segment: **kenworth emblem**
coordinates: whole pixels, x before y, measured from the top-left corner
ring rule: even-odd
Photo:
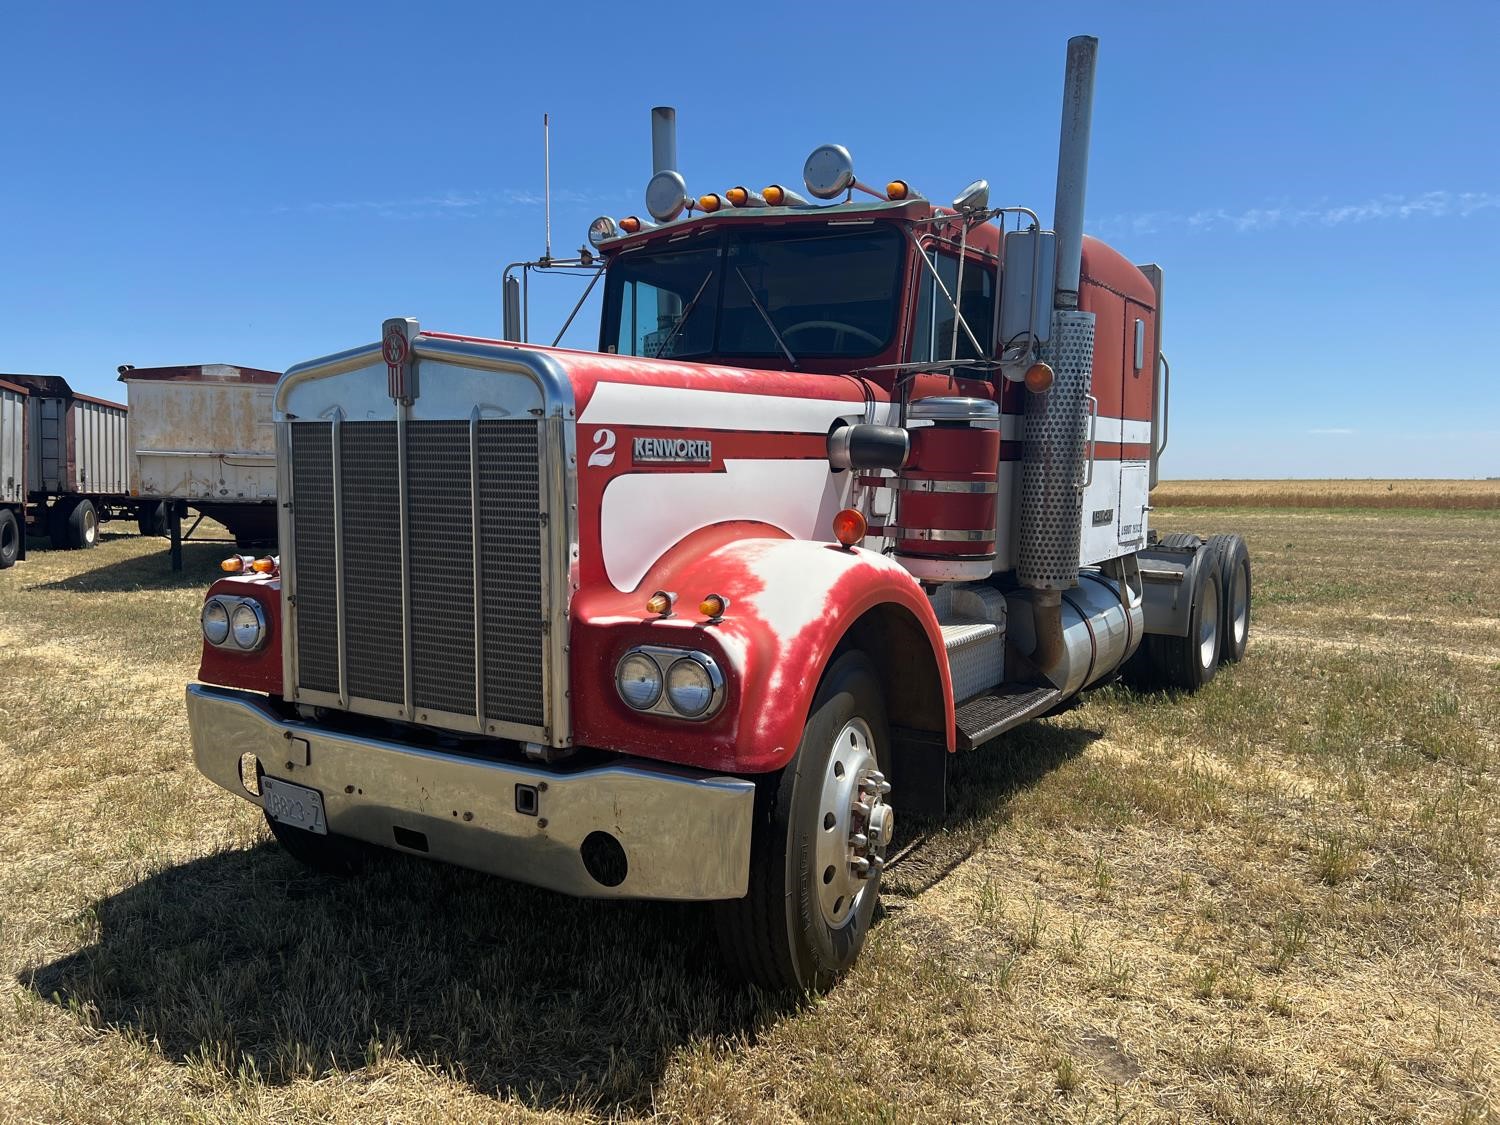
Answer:
[[[636,437],[633,442],[633,462],[637,464],[658,463],[710,463],[713,458],[711,440],[652,437]]]
[[[384,321],[382,336],[382,355],[388,369],[388,395],[398,402],[409,404],[416,398],[416,391],[411,352],[412,338],[420,332],[418,321],[411,318],[394,318]]]

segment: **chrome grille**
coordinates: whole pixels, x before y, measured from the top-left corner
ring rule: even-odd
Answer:
[[[295,659],[297,697],[325,703],[340,692],[340,657],[349,710],[422,720],[444,727],[516,734],[545,727],[544,559],[541,424],[531,419],[478,419],[471,421],[412,421],[405,424],[406,524],[401,524],[401,432],[394,421],[291,422],[290,429]],[[407,551],[407,613],[403,616],[402,545]],[[336,591],[344,601],[341,653]]]

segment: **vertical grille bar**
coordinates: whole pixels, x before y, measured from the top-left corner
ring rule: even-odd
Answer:
[[[477,404],[470,414],[468,431],[470,503],[474,518],[473,532],[471,536],[474,607],[475,716],[482,730],[486,715],[485,686],[484,573],[482,563],[482,508],[479,481],[479,451],[478,430],[481,414]]]
[[[337,694],[339,657],[334,587],[333,501],[331,427],[325,422],[300,421],[289,424],[291,474],[293,479],[292,540],[296,587],[295,626],[297,688],[332,694]]]
[[[334,413],[331,430],[332,496],[336,636],[336,650],[338,654],[338,691],[340,706],[347,708],[349,699],[347,676],[346,635],[346,608],[344,592],[343,493],[342,479],[341,430],[344,413],[340,409]]]
[[[409,405],[402,403],[397,406],[396,427],[398,478],[399,543],[401,590],[401,649],[403,676],[403,700],[402,717],[411,717],[414,713],[414,698],[412,652],[412,624],[411,559],[410,535],[408,531],[410,507],[407,440],[409,415]]]
[[[393,563],[393,549],[401,538],[397,475],[396,424],[391,421],[365,421],[341,427],[343,585],[346,608],[344,657],[350,698],[375,700],[387,704],[403,704],[403,626],[398,568]]]

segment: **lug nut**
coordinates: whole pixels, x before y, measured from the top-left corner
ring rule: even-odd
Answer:
[[[854,872],[859,878],[868,878],[871,870],[871,861],[867,858],[860,856],[856,856],[851,861]]]
[[[855,833],[850,836],[850,842],[851,846],[857,849],[863,849],[869,846],[869,839],[864,833]]]

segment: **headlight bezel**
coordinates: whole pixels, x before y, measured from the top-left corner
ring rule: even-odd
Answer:
[[[265,648],[271,634],[271,621],[265,606],[255,597],[239,597],[220,594],[209,597],[200,611],[200,628],[205,642],[216,650],[248,655],[261,651]],[[253,616],[256,627],[253,643],[249,645],[242,644],[235,630],[235,616],[246,610]],[[211,606],[224,614],[224,633],[217,638],[209,631],[208,619]]]
[[[659,716],[687,722],[704,722],[714,717],[722,708],[727,694],[725,677],[716,660],[708,654],[699,650],[665,646],[643,645],[632,647],[622,654],[616,665],[616,684],[617,694],[626,707],[638,714]],[[683,661],[691,662],[705,673],[710,689],[709,698],[705,707],[697,713],[685,713],[672,701],[668,688],[670,670]],[[620,688],[620,677],[626,662],[636,657],[644,657],[655,665],[661,686],[652,704],[645,707],[633,707]]]

